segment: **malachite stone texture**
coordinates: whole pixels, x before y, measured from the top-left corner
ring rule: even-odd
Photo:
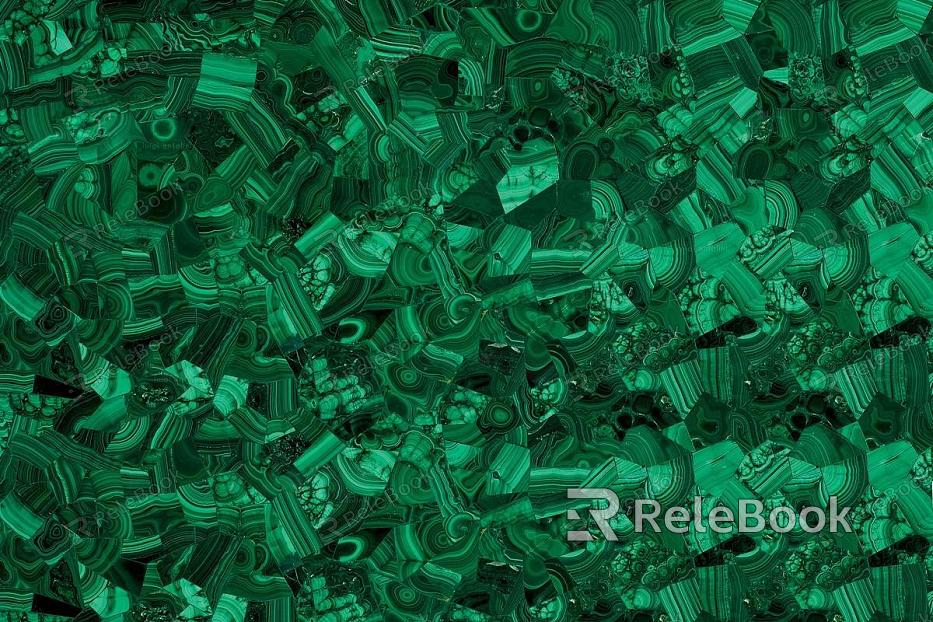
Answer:
[[[0,0],[0,620],[7,622],[377,622],[381,621],[922,622],[933,618],[933,189],[933,0]],[[729,509],[750,498],[770,507],[848,505],[853,532],[635,533],[632,520],[635,499],[688,506],[695,495]],[[568,488],[609,487],[622,501],[612,542],[595,526],[589,499],[568,499]],[[590,530],[592,542],[567,541],[572,530]]]

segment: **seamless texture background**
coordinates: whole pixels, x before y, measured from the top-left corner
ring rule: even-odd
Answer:
[[[723,622],[918,622],[930,619],[933,600],[933,418],[931,392],[933,293],[933,57],[931,0],[194,0],[0,0],[0,619],[22,621],[356,622],[389,620]],[[778,506],[850,505],[854,533],[633,533],[633,500],[656,499],[665,507],[691,503],[695,494],[734,510],[743,498]],[[609,542],[588,517],[589,501],[566,498],[573,487],[610,487],[623,502]],[[585,528],[594,540],[568,543],[567,532]]]

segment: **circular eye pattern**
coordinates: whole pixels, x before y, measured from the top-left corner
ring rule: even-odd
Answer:
[[[933,481],[931,134],[926,4],[900,2],[896,37],[876,35],[892,11],[882,2],[728,2],[593,0],[357,1],[282,3],[9,0],[0,12],[0,605],[9,620],[231,621],[614,620],[630,622],[928,620],[933,576],[929,495]],[[714,512],[739,512],[748,502],[769,518],[760,529],[712,529]],[[835,507],[847,517],[811,529],[817,514]],[[660,534],[642,519],[645,503],[656,506]]]

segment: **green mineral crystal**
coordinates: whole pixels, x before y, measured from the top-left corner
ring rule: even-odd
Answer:
[[[102,622],[628,621],[633,622],[921,622],[933,615],[933,3],[916,0],[0,0],[0,620]],[[715,513],[747,506],[793,514],[756,531],[734,522],[717,531]],[[808,527],[804,514],[842,506],[849,530]],[[643,507],[686,512],[682,522],[645,530]]]

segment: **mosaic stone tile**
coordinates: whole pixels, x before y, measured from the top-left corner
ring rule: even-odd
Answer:
[[[0,620],[284,622],[440,621],[819,622],[918,622],[933,618],[933,193],[933,3],[925,0],[0,0]],[[826,507],[831,496],[851,508],[852,534],[804,531],[637,533],[632,520],[637,499],[688,505],[696,495],[715,508],[755,499],[767,507]],[[609,488],[621,502],[610,537],[591,520],[592,499],[569,496],[577,488]]]

